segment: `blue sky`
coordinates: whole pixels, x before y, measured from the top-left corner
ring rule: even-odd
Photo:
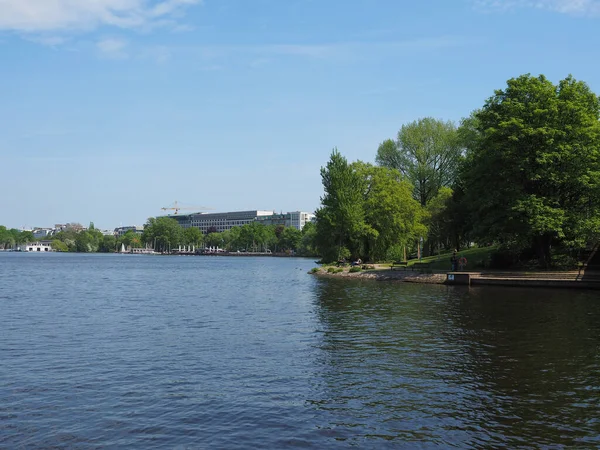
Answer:
[[[510,78],[525,73],[544,74],[556,82],[571,73],[600,93],[600,65],[597,50],[600,33],[600,0],[318,0],[0,0],[0,224],[20,228],[75,221],[104,228],[144,223],[148,217],[162,214],[159,208],[175,201],[211,207],[217,211],[261,209],[314,211],[322,193],[319,170],[335,146],[350,159],[373,161],[379,142],[394,137],[402,124],[426,116],[458,121],[480,105]]]

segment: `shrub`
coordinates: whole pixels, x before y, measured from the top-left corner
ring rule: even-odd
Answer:
[[[356,273],[362,271],[362,268],[358,266],[354,266],[356,267],[351,267],[349,270],[350,273]]]
[[[316,267],[315,267],[311,269],[310,273],[314,274],[315,273],[319,272],[320,270],[320,268]]]
[[[327,269],[327,273],[335,273],[337,269],[338,268],[332,267],[328,267]]]

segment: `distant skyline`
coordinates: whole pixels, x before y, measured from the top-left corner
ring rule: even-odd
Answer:
[[[555,82],[571,74],[600,94],[600,74],[596,48],[600,32],[600,0],[446,0],[411,2],[390,0],[84,0],[0,0],[0,136],[1,176],[0,224],[10,227],[49,227],[57,223],[78,222],[104,229],[144,223],[148,217],[165,214],[160,208],[175,202],[212,207],[216,212],[242,210],[313,211],[319,206],[322,189],[319,171],[335,146],[350,160],[373,161],[380,141],[395,137],[402,124],[427,116],[459,122],[511,79],[524,73],[543,74]]]

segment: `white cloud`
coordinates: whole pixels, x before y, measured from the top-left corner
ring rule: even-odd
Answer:
[[[202,0],[0,0],[0,29],[27,32],[39,32],[81,30],[92,29],[102,25],[126,28],[142,27],[154,24],[176,16],[184,7],[199,4]]]
[[[127,42],[123,40],[114,38],[107,38],[97,42],[96,45],[102,56],[112,59],[125,59],[129,57],[126,51]]]
[[[585,16],[600,16],[600,0],[475,0],[476,6],[484,10],[510,10],[518,8],[531,8],[548,10],[566,14]]]

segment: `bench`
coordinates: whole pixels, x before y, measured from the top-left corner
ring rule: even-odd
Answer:
[[[399,270],[401,267],[404,271],[405,270],[408,268],[408,262],[404,261],[396,261],[392,263],[391,268],[392,272],[394,270]]]

